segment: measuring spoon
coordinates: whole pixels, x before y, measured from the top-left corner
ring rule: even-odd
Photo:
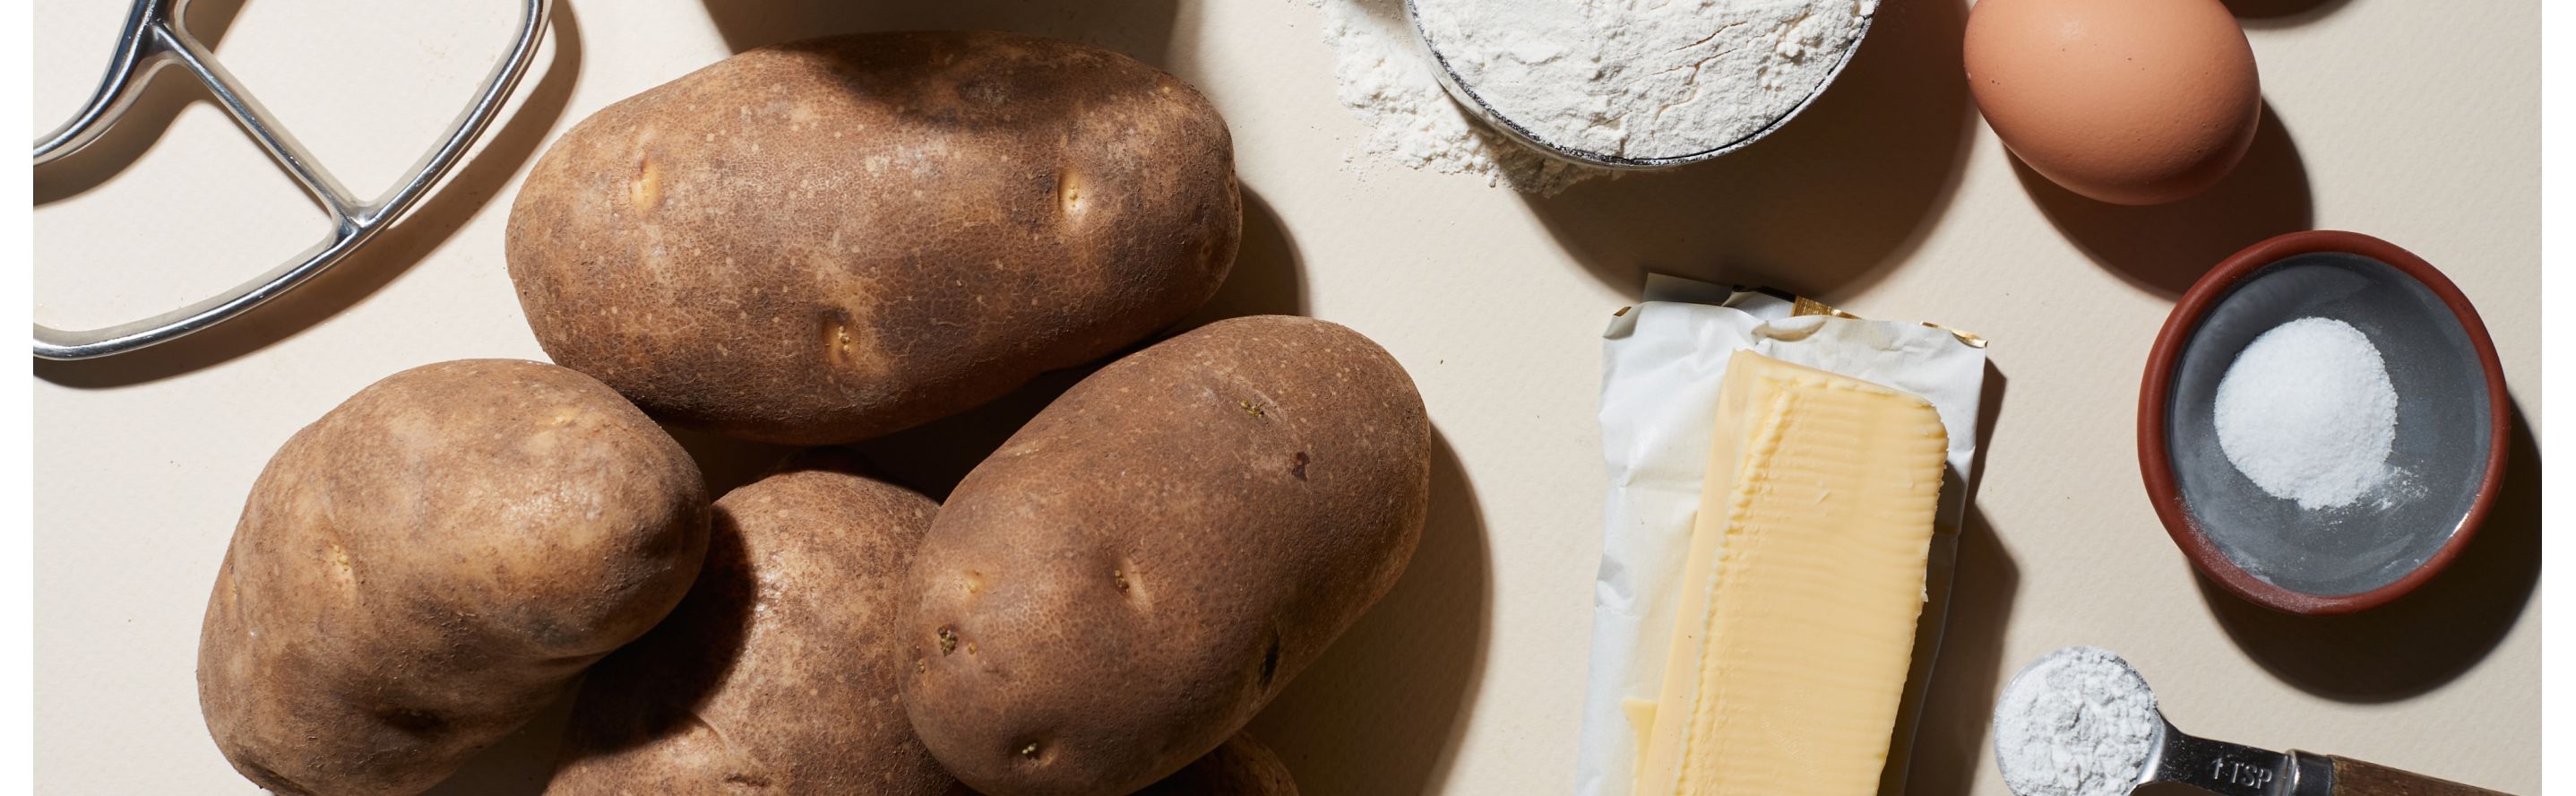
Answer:
[[[2159,726],[2137,780],[2113,793],[2127,793],[2147,783],[2176,783],[2223,796],[2504,796],[2500,793],[2345,757],[2294,750],[2285,753],[2188,735],[2163,718],[2158,709]],[[2067,647],[2050,653],[2021,670],[2004,690],[2005,698],[1998,701],[1995,727],[2001,728],[2010,699],[2042,665],[2087,648]],[[2057,727],[2061,747],[2074,744],[2072,727]],[[2109,656],[2123,674],[2143,680],[2122,658]],[[1999,762],[2005,755],[2000,728],[1994,738]],[[2016,791],[2018,796],[2047,796],[2036,788]],[[2103,743],[2095,737],[2083,743]]]
[[[2138,784],[2173,782],[2228,796],[2501,796],[2496,792],[2345,757],[2293,750],[2285,753],[2187,735],[2167,721],[2161,728],[2156,750]]]

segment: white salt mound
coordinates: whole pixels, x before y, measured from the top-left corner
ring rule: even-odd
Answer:
[[[2239,354],[2220,381],[2215,400],[2215,426],[2221,448],[2231,463],[2263,491],[2311,511],[2349,506],[2389,483],[2393,472],[2387,461],[2395,438],[2397,397],[2379,351],[2362,332],[2340,320],[2309,316],[2285,323],[2260,335]]]
[[[2005,785],[2018,796],[2122,796],[2131,792],[2155,747],[2162,724],[2154,695],[2142,677],[2117,655],[2095,647],[2067,647],[2048,654],[2015,677],[1997,704],[1994,728],[1996,756]]]

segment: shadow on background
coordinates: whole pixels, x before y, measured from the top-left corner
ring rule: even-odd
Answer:
[[[565,109],[581,65],[582,43],[571,2],[556,2],[549,23],[555,47],[541,74],[518,88],[526,97],[515,111],[486,130],[480,148],[455,166],[448,178],[402,217],[344,260],[295,289],[212,328],[153,347],[101,359],[62,362],[35,360],[36,377],[73,388],[99,389],[129,386],[182,375],[266,348],[341,313],[416,266],[491,203],[523,165],[532,159]],[[62,163],[113,154],[113,169],[104,163],[82,168],[106,168],[106,176],[122,169],[157,140],[168,119],[140,126],[135,117],[117,125],[108,135],[149,134],[144,140],[111,150],[84,149]],[[185,75],[171,74],[157,81],[202,93]],[[36,170],[40,205],[44,201],[46,181],[58,165]],[[172,115],[194,97],[181,97],[169,111]]]
[[[2317,696],[2348,702],[2376,703],[2407,699],[2448,682],[2483,659],[2517,623],[2537,586],[2542,561],[2541,464],[2537,445],[2517,406],[2505,479],[2483,526],[2448,568],[2413,592],[2378,608],[2344,616],[2314,617],[2282,613],[2241,599],[2204,577],[2198,579],[2206,604],[2233,641],[2268,671],[2285,682]]]
[[[1275,212],[1248,187],[1243,190],[1243,230],[1238,255],[1219,291],[1210,301],[1167,330],[1093,363],[1043,374],[1005,396],[959,414],[855,445],[892,480],[942,502],[965,475],[1054,399],[1109,362],[1167,337],[1225,318],[1265,314],[1304,315],[1305,303],[1298,250]]]
[[[2004,632],[2009,622],[2019,583],[2019,569],[1974,498],[1984,487],[1985,464],[1995,456],[1991,444],[2006,392],[2007,380],[1991,361],[1986,364],[1978,413],[1978,455],[1970,474],[1969,506],[1961,527],[1948,599],[1948,611],[1926,695],[1915,723],[1903,792],[1911,794],[1968,794],[1981,761],[1991,756],[1986,736],[2004,673]]]
[[[1977,769],[1992,753],[1986,737],[2005,669],[2003,633],[2011,615],[2019,581],[2019,569],[1981,509],[1971,505],[1960,532],[1948,611],[1929,689],[1916,724],[1903,793],[1912,794],[1970,794]]]
[[[1474,491],[1447,439],[1434,429],[1429,515],[1409,566],[1390,592],[1291,684],[1247,728],[1279,753],[1303,793],[1406,796],[1435,792],[1447,778],[1483,671],[1492,599],[1485,527]]]
[[[2264,28],[2285,27],[2308,22],[2332,12],[2348,4],[2350,0],[2224,0],[2224,4],[2240,19],[2240,23],[2249,28]]]
[[[863,0],[704,0],[705,8],[730,49],[737,52],[769,44],[831,34],[870,31],[952,29],[991,29],[1041,35],[1087,43],[1124,53],[1150,64],[1164,66],[1178,0],[1098,0],[1072,3],[1025,0],[965,0],[931,3],[870,2]]]
[[[206,89],[182,66],[172,63],[146,82],[143,90],[116,122],[87,146],[32,173],[34,205],[41,206],[81,195],[106,183],[137,161],[157,143],[177,117],[189,104],[212,99]],[[216,49],[238,15],[244,0],[196,0],[185,7],[182,26],[210,50]],[[38,119],[39,123],[59,125],[87,106],[87,96],[80,105],[60,119]],[[103,78],[107,60],[98,62],[96,75]]]
[[[1237,257],[1219,291],[1204,305],[1173,326],[1174,333],[1194,329],[1216,320],[1253,315],[1303,315],[1306,311],[1306,296],[1302,279],[1302,257],[1278,214],[1256,193],[1247,186],[1241,190],[1243,209],[1242,232]]]
[[[1913,251],[1956,190],[1969,141],[1970,106],[1961,54],[1966,6],[1957,0],[1906,0],[1886,4],[1846,70],[1813,104],[1771,136],[1733,154],[1672,169],[1578,183],[1555,197],[1524,197],[1570,255],[1620,294],[1636,297],[1649,270],[1723,284],[1762,284],[1833,302],[1850,296]]]
[[[2178,298],[2202,275],[2236,251],[2279,234],[2312,228],[2313,212],[2308,178],[2292,137],[2267,102],[2249,151],[2233,172],[2202,194],[2171,203],[2140,207],[2110,204],[2083,197],[2053,183],[2013,156],[2011,164],[2027,192],[2059,232],[2096,262],[2133,285],[2168,299]]]

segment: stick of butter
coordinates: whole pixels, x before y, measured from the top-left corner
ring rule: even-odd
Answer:
[[[1876,793],[1909,670],[1948,439],[1934,406],[1910,393],[1737,350],[1720,387],[1713,446],[1679,595],[1681,603],[1658,700],[1625,706],[1642,731],[1636,796],[1712,796],[1720,794],[1855,796]]]

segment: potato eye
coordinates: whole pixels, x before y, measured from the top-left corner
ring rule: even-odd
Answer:
[[[1263,656],[1259,672],[1259,686],[1265,690],[1269,688],[1276,676],[1282,651],[1282,642],[1275,633],[1271,638]]]

